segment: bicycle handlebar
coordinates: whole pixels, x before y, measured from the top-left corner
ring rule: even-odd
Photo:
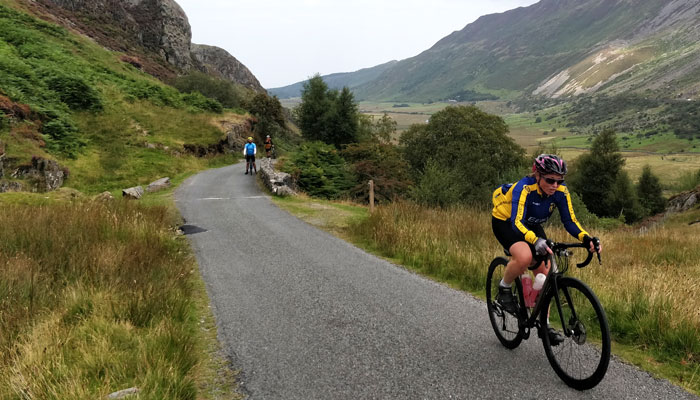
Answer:
[[[583,243],[563,243],[553,242],[547,239],[547,244],[553,251],[560,250],[565,250],[571,248],[584,248],[588,250],[588,247]],[[601,258],[599,250],[600,248],[600,242],[598,238],[592,238],[597,257],[598,257],[599,264],[602,264]],[[583,262],[575,264],[578,268],[582,268],[586,266],[592,261],[593,253],[589,251],[586,259]]]

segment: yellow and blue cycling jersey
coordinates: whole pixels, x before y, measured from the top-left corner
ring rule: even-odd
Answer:
[[[584,236],[589,234],[581,226],[575,216],[571,202],[570,194],[565,184],[559,185],[554,195],[548,196],[540,190],[535,177],[528,176],[513,184],[506,184],[496,189],[493,193],[492,199],[494,207],[492,213],[493,217],[503,221],[510,221],[514,230],[523,234],[526,241],[532,244],[536,242],[537,236],[529,227],[542,224],[548,220],[556,205],[565,228],[571,235],[582,241]]]

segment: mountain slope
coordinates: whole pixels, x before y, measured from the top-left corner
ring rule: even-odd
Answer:
[[[375,79],[350,86],[358,99],[396,101],[423,101],[455,98],[462,93],[488,93],[505,98],[533,95],[556,97],[602,92],[609,94],[654,92],[658,97],[673,97],[681,93],[693,98],[700,88],[700,3],[694,0],[673,0],[665,2],[654,0],[543,0],[531,6],[519,8],[498,14],[487,15],[442,39],[429,49],[413,57],[392,64]],[[351,74],[343,76],[348,83],[354,81]]]
[[[344,87],[354,88],[372,81],[381,75],[385,71],[395,65],[398,62],[394,60],[389,62],[372,67],[359,70],[354,72],[336,73],[322,76],[325,83],[332,89],[341,89]],[[307,81],[304,81],[283,87],[267,89],[269,93],[280,98],[289,98],[300,97],[303,84]]]
[[[191,29],[187,16],[179,5],[173,0],[132,0],[128,1],[114,0],[42,0],[32,1],[22,0],[27,8],[44,19],[54,22],[91,38],[109,49],[122,52],[136,59],[138,65],[150,74],[162,79],[169,79],[177,75],[194,69],[221,77],[259,92],[264,91],[257,79],[245,66],[224,50],[211,46],[192,45],[191,40]]]
[[[23,179],[19,174],[28,168],[47,164],[46,160],[60,163],[63,178],[69,175],[66,185],[89,193],[120,189],[139,184],[145,184],[164,176],[172,177],[224,161],[224,157],[198,158],[193,153],[220,142],[225,133],[221,126],[223,122],[245,126],[246,116],[222,111],[220,104],[197,93],[181,93],[135,67],[122,53],[109,51],[93,41],[57,25],[43,21],[28,13],[24,3],[12,0],[0,0],[0,190],[36,190],[32,179]],[[241,128],[239,136],[248,135],[249,131]]]

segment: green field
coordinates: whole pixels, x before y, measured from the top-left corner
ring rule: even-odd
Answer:
[[[648,137],[641,135],[622,133],[618,135],[620,148],[626,161],[626,169],[634,181],[640,176],[644,165],[650,165],[653,172],[661,178],[666,187],[675,186],[679,178],[686,172],[700,170],[700,139],[689,140],[681,139],[670,133],[661,133]],[[479,102],[478,106],[488,112],[495,113],[502,116],[510,128],[510,136],[530,153],[540,146],[555,146],[566,159],[574,159],[588,149],[592,140],[592,135],[573,133],[566,125],[566,120],[556,115],[560,109],[555,107],[539,112],[515,113],[503,102],[492,101],[490,102]],[[359,107],[363,113],[374,116],[381,116],[384,112],[397,122],[397,133],[396,138],[413,124],[426,123],[432,114],[451,105],[469,103],[407,103],[408,107],[394,107],[395,103],[369,102],[360,102]],[[285,107],[293,107],[299,103],[301,99],[286,99],[281,101]],[[538,115],[542,121],[536,123]]]

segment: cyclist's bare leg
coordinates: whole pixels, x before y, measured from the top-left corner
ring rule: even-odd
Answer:
[[[510,285],[515,279],[515,278],[523,274],[532,263],[533,259],[531,250],[527,242],[521,241],[513,244],[509,250],[511,257],[506,267],[503,280],[505,284]]]

